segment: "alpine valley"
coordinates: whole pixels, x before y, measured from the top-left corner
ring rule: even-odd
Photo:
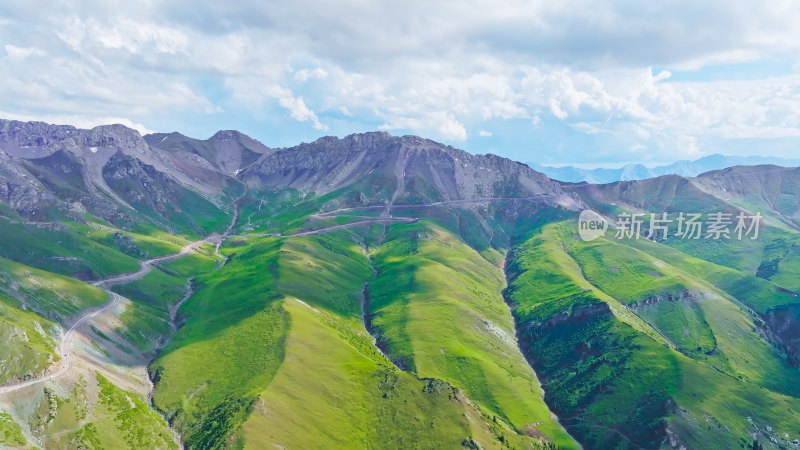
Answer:
[[[767,165],[730,167],[687,178],[676,175],[598,185],[555,181],[525,165],[493,155],[475,155],[416,136],[395,137],[381,132],[324,138],[290,148],[270,148],[236,131],[221,131],[204,141],[174,133],[145,135],[116,124],[87,130],[35,122],[0,121],[0,447],[93,449],[342,448],[800,448],[800,169]],[[763,216],[757,239],[616,239],[612,227],[600,238],[585,242],[578,237],[578,213],[589,208],[612,221],[618,214],[744,213]]]

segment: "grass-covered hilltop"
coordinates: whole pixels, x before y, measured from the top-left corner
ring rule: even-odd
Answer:
[[[0,122],[0,448],[182,448],[348,448],[800,448],[800,170],[773,166],[734,167],[689,178],[672,176],[603,185],[560,183],[516,162],[492,155],[474,155],[418,137],[368,133],[275,149],[231,130],[200,141],[176,133],[144,135],[118,125],[85,130],[34,122]],[[613,223],[619,214],[663,215],[761,214],[758,239],[680,239],[673,221],[667,239],[617,239],[613,227],[593,241],[580,240],[577,219],[583,209],[592,209]]]

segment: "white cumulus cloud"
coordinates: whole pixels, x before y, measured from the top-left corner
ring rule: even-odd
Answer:
[[[315,129],[327,131],[328,127],[322,124],[319,120],[315,112],[308,107],[302,97],[294,97],[288,96],[279,99],[279,104],[288,110],[292,118],[303,123],[307,121],[312,123]]]
[[[210,133],[219,114],[246,114],[255,121],[275,115],[300,123],[313,132],[350,132],[373,126],[469,144],[472,137],[466,130],[496,130],[499,122],[515,121],[535,133],[568,132],[586,139],[570,153],[588,158],[601,154],[583,142],[603,142],[632,152],[628,160],[659,150],[682,156],[706,152],[709,141],[800,139],[800,44],[795,29],[800,17],[800,2],[776,0],[768,5],[742,0],[724,0],[635,3],[622,0],[509,1],[469,0],[461,2],[339,2],[334,9],[320,0],[214,2],[207,0],[152,0],[119,4],[93,1],[53,2],[45,8],[30,1],[10,0],[0,5],[0,78],[0,101],[7,112],[33,117],[121,118],[156,129],[160,117],[206,116]]]

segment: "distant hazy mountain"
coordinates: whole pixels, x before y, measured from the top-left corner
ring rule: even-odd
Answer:
[[[552,179],[569,182],[608,183],[619,181],[627,181],[640,180],[665,175],[678,175],[686,177],[694,177],[705,172],[741,165],[757,165],[770,164],[788,167],[800,166],[800,159],[788,159],[776,157],[765,157],[759,156],[739,157],[714,154],[693,161],[687,160],[678,161],[672,164],[649,168],[641,164],[629,164],[620,168],[612,169],[607,168],[583,169],[572,166],[564,166],[560,167],[544,166],[534,163],[527,163],[530,167],[545,174]]]

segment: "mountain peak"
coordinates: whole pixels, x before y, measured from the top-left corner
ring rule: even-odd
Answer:
[[[0,140],[3,144],[3,149],[14,151],[15,148],[38,147],[46,147],[52,145],[78,133],[81,130],[69,125],[54,125],[43,122],[33,121],[25,122],[21,121],[0,119]]]
[[[243,137],[247,137],[242,133],[235,130],[219,130],[212,136],[207,140],[215,140],[219,141],[232,140],[238,140]]]
[[[93,128],[86,133],[87,145],[96,146],[104,146],[116,144],[139,144],[144,142],[142,135],[137,131],[120,124],[111,124],[109,125],[101,125]]]
[[[343,138],[328,136],[290,148],[280,149],[266,155],[240,175],[240,179],[253,186],[283,186],[321,195],[342,188],[358,186],[360,203],[365,204],[436,202],[440,201],[542,196],[552,203],[572,208],[578,206],[573,200],[566,197],[560,185],[525,165],[494,155],[474,155],[441,143],[415,136],[394,136],[385,132],[369,132],[349,135]]]
[[[386,139],[397,138],[388,132],[384,131],[369,131],[367,132],[357,133],[353,133],[349,135],[345,136],[344,140],[382,139]]]
[[[384,131],[373,131],[371,132],[355,133],[347,135],[341,138],[337,136],[323,136],[310,143],[300,144],[298,147],[305,145],[321,145],[325,146],[346,144],[344,145],[367,145],[399,140],[400,139]]]

